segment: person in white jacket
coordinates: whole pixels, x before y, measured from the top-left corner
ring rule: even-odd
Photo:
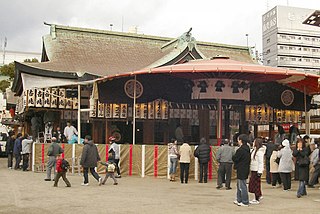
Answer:
[[[278,151],[280,146],[278,146],[272,153],[271,157],[270,158],[270,172],[272,176],[271,175],[272,180],[271,178],[272,187],[275,188],[277,187],[277,182],[279,185],[278,187],[282,186],[281,185],[281,180],[279,172],[279,163],[275,161],[277,161]]]
[[[31,145],[33,142],[33,141],[29,135],[27,134],[25,134],[25,136],[23,140],[22,141],[22,149],[21,153],[23,158],[23,168],[22,166],[23,171],[28,171],[29,163],[29,155],[31,152]]]
[[[250,166],[251,176],[249,182],[249,191],[250,193],[254,193],[255,197],[256,198],[249,202],[251,204],[259,204],[262,196],[261,187],[261,176],[264,170],[264,157],[266,149],[266,148],[263,144],[263,139],[261,138],[256,138],[254,141],[253,146],[253,150],[251,153],[251,161]]]
[[[293,170],[293,166],[294,166],[292,158],[293,158],[292,151],[290,147],[290,145],[289,140],[285,139],[282,143],[283,148],[279,150],[278,154],[277,155],[280,159],[279,166],[278,170],[280,174],[281,180],[283,184],[283,190],[285,191],[289,191],[291,188],[291,173]]]

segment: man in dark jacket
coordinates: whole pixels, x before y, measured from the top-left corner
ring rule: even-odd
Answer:
[[[270,138],[267,142],[266,149],[266,154],[265,152],[266,160],[266,180],[268,184],[271,184],[271,180],[270,165],[270,159],[273,152],[277,147],[277,146]]]
[[[210,160],[210,151],[211,151],[210,147],[206,142],[205,138],[201,138],[200,140],[200,144],[199,145],[194,152],[194,156],[198,158],[199,163],[200,167],[200,178],[199,183],[207,183],[208,164],[208,163]]]
[[[237,173],[237,199],[234,203],[239,206],[248,206],[249,202],[248,193],[246,182],[246,179],[248,179],[248,177],[250,169],[250,162],[251,160],[250,149],[248,145],[249,141],[248,135],[244,134],[240,134],[238,138],[238,142],[239,148],[236,152],[232,159],[234,163],[234,168],[236,169]]]
[[[11,169],[12,169],[13,156],[14,142],[15,142],[14,133],[15,132],[11,131],[9,133],[9,137],[6,142],[6,153],[8,157],[8,168]]]
[[[64,152],[64,150],[59,146],[61,145],[57,144],[57,139],[54,137],[52,137],[51,142],[52,142],[49,147],[47,154],[49,157],[49,159],[47,163],[46,172],[46,178],[43,180],[47,181],[51,181],[51,173],[52,167],[54,170],[54,179],[56,176],[56,157]]]
[[[17,137],[14,143],[13,153],[15,158],[15,166],[14,168],[15,170],[20,169],[21,156],[22,146],[21,142],[22,140],[22,134],[20,133],[18,133]]]
[[[91,136],[87,135],[84,140],[84,146],[81,158],[80,164],[83,168],[84,178],[84,183],[80,184],[83,186],[89,186],[88,175],[89,170],[95,179],[98,181],[99,185],[99,187],[102,183],[102,179],[97,173],[95,170],[95,167],[97,167],[97,162],[101,161],[100,160],[100,158],[97,147],[94,145],[92,139],[91,141]]]

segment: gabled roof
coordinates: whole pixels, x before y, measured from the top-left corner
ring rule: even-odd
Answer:
[[[19,63],[12,90],[16,92],[21,91],[21,87],[17,88],[21,83],[20,72],[38,75],[56,77],[58,71],[65,74],[72,73],[71,75],[80,77],[88,75],[93,78],[124,73],[142,69],[148,67],[156,67],[183,62],[183,60],[199,59],[219,55],[227,55],[232,59],[247,62],[253,62],[252,58],[247,47],[227,45],[204,42],[196,42],[189,32],[184,36],[190,36],[188,41],[182,36],[177,39],[162,37],[109,31],[65,26],[50,24],[50,34],[43,37],[42,63]]]
[[[172,38],[144,35],[139,34],[115,32],[111,31],[80,28],[55,25],[51,25],[51,34],[43,37],[44,49],[50,62],[46,64],[41,63],[34,65],[44,69],[88,73],[99,76],[103,76],[113,74],[118,74],[126,72],[138,70],[149,66],[158,60],[175,51],[176,42],[166,48],[161,47],[171,41],[176,39]],[[210,57],[218,55],[227,55],[232,59],[247,62],[253,62],[247,47],[243,47],[203,42],[196,42],[197,49],[206,57]]]

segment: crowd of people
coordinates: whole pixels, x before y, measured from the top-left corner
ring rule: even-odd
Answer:
[[[294,145],[292,139],[287,139],[283,130],[280,127],[274,139],[253,138],[246,134],[236,134],[233,140],[225,139],[222,142],[216,153],[216,159],[218,166],[217,189],[222,189],[224,184],[226,190],[231,190],[232,169],[236,170],[236,199],[234,203],[239,206],[249,206],[249,204],[259,204],[263,198],[261,187],[261,178],[265,170],[266,182],[274,188],[282,187],[286,192],[291,190],[291,181],[296,179],[299,183],[296,195],[299,199],[307,194],[307,188],[314,188],[318,181],[320,170],[320,166],[319,139],[311,139],[306,135],[302,138],[296,137]],[[89,186],[89,180],[88,174],[90,172],[99,185],[104,185],[109,177],[112,177],[114,186],[118,184],[117,178],[121,178],[120,168],[119,164],[120,158],[120,149],[114,136],[109,136],[108,162],[101,162],[98,150],[91,138],[88,134],[84,140],[84,147],[82,153],[80,164],[83,169],[83,176],[84,180],[81,186]],[[189,180],[189,165],[193,155],[199,163],[199,183],[208,183],[208,164],[212,157],[211,148],[205,138],[201,138],[199,144],[193,152],[188,142],[178,138],[180,140],[172,139],[168,146],[168,152],[170,163],[169,175],[172,182],[176,181],[177,166],[180,165],[180,183],[187,184]],[[61,176],[65,182],[67,187],[71,187],[71,184],[66,175],[70,164],[63,157],[63,150],[59,143],[63,134],[68,139],[72,135],[76,134],[74,128],[68,124],[66,134],[58,132],[52,138],[47,154],[49,158],[46,167],[46,176],[45,181],[54,181],[54,187],[58,187],[58,182]],[[28,171],[31,148],[33,142],[32,137],[27,134],[23,136],[20,132],[15,136],[14,132],[9,132],[9,137],[6,144],[6,150],[8,157],[8,169],[21,169],[24,171]],[[106,167],[106,175],[103,180],[95,170],[99,163]],[[252,200],[249,200],[249,193],[253,194]],[[51,177],[53,168],[54,174],[53,180]],[[13,165],[13,157],[15,160],[15,165]],[[22,167],[20,164],[22,159]]]
[[[224,183],[226,190],[232,190],[231,185],[232,169],[236,170],[237,187],[235,204],[242,207],[259,204],[263,198],[261,187],[261,178],[265,171],[266,179],[266,183],[275,188],[283,187],[283,191],[287,192],[291,190],[292,173],[295,173],[294,180],[299,181],[298,189],[296,194],[297,198],[307,195],[306,186],[313,189],[318,182],[320,167],[319,139],[311,139],[307,135],[302,138],[298,136],[293,145],[286,137],[283,130],[280,129],[274,140],[260,137],[251,139],[249,135],[245,134],[237,134],[234,139],[233,142],[227,139],[223,140],[216,153],[216,160],[218,163],[218,168],[217,189],[222,189]],[[207,183],[208,173],[208,164],[210,160],[210,147],[205,138],[201,138],[200,142],[192,154],[191,146],[186,142],[180,142],[181,146],[178,147],[179,141],[172,139],[168,146],[170,162],[170,181],[175,181],[176,174],[178,163],[180,163],[180,183],[188,183],[189,169],[190,162],[192,155],[199,161],[199,183]],[[253,194],[252,200],[249,200],[249,193]]]

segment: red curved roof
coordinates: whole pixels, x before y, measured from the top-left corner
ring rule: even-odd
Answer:
[[[320,76],[318,75],[280,68],[247,63],[233,60],[226,57],[221,57],[208,60],[194,60],[186,63],[160,67],[144,69],[137,71],[113,76],[109,76],[99,79],[98,81],[104,81],[115,78],[133,75],[154,74],[166,74],[188,79],[220,78],[237,79],[247,80],[253,82],[271,82],[276,81],[280,83],[291,87],[302,92],[305,90],[308,95],[319,94],[320,90],[319,89],[318,80]]]

